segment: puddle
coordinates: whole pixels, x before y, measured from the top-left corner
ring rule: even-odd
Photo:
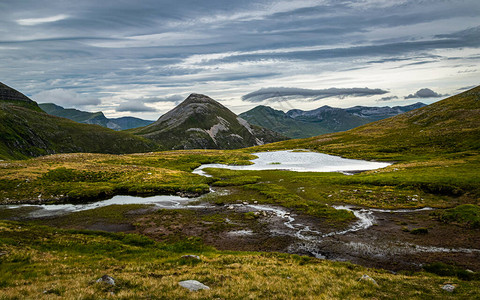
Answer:
[[[202,170],[206,168],[221,168],[233,170],[285,170],[301,172],[341,172],[347,174],[352,174],[359,171],[373,170],[389,166],[392,163],[366,161],[362,160],[346,159],[341,157],[329,155],[321,153],[304,151],[299,152],[297,151],[290,150],[286,151],[282,151],[262,152],[252,153],[259,157],[252,160],[253,164],[251,165],[238,166],[219,164],[206,164],[199,167],[192,172],[204,176],[211,176]]]

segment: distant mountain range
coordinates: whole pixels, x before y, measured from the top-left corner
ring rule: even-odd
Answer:
[[[450,159],[458,159],[477,156],[480,150],[480,86],[421,108],[409,111],[390,118],[377,121],[344,132],[340,132],[303,139],[287,141],[273,144],[269,149],[281,149],[304,148],[313,149],[317,151],[354,158],[389,159],[398,161],[404,159],[410,160],[414,157],[424,159],[430,155],[438,158],[443,155]],[[456,176],[463,176],[461,170]]]
[[[94,124],[98,125],[115,130],[124,130],[139,127],[146,126],[154,122],[154,121],[140,119],[140,118],[131,117],[111,118],[106,118],[103,112],[88,112],[75,109],[71,108],[66,109],[60,106],[53,103],[42,103],[38,106],[48,114],[69,119],[81,123],[90,124]]]
[[[38,104],[19,92],[0,82],[0,159],[19,159],[57,153],[87,152],[94,153],[128,153],[152,151],[159,148],[156,144],[146,139],[124,132],[118,132],[98,126],[78,123],[71,120],[50,115],[42,111]]]
[[[327,106],[323,106],[314,110],[306,111],[295,109],[285,112],[266,106],[258,106],[250,110],[238,115],[249,122],[278,132],[291,138],[303,138],[315,136],[328,133],[344,131],[375,121],[391,117],[415,109],[426,106],[422,103],[416,103],[411,105],[390,107],[375,107],[357,106],[344,109]]]
[[[286,137],[267,129],[249,123],[236,115],[218,102],[204,95],[192,94],[185,101],[150,125],[119,132],[93,124],[98,124],[108,127],[112,119],[108,119],[101,113],[90,113],[72,109],[66,109],[53,104],[41,105],[45,110],[80,121],[79,122],[45,113],[38,104],[16,90],[0,83],[0,159],[20,159],[56,153],[86,152],[93,153],[111,153],[116,154],[145,152],[172,149],[235,149],[288,139]],[[123,122],[128,123],[132,118],[119,118]],[[128,124],[114,123],[120,126],[134,126]]]
[[[262,127],[250,124],[216,101],[207,96],[199,94],[192,94],[176,107],[162,116],[154,123],[145,127],[128,130],[132,133],[154,141],[160,144],[167,149],[233,149],[254,146],[287,139],[286,137],[278,133]]]

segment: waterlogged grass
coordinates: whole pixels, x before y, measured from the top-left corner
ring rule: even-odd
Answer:
[[[64,154],[47,156],[23,161],[6,161],[0,162],[0,202],[7,203],[19,201],[38,201],[47,202],[70,201],[84,201],[110,197],[118,194],[141,195],[168,194],[184,193],[192,195],[202,194],[208,192],[211,179],[189,172],[204,163],[218,162],[228,164],[243,164],[250,163],[247,159],[253,159],[253,155],[237,151],[175,151],[140,154],[124,155],[90,154]]]
[[[440,213],[436,214],[440,220],[446,223],[452,223],[469,228],[480,228],[480,206],[471,204],[466,204],[464,205],[460,205],[454,208],[446,210]]]
[[[0,225],[0,299],[49,299],[53,297],[85,299],[111,298],[130,299],[136,298],[169,299],[353,299],[369,298],[384,299],[398,298],[407,299],[444,299],[473,298],[480,293],[479,281],[463,281],[454,276],[442,277],[427,273],[393,275],[386,271],[366,268],[346,263],[335,262],[279,253],[257,253],[218,251],[203,245],[198,239],[192,238],[174,243],[159,243],[143,236],[100,232],[67,230],[2,221]],[[191,292],[177,283],[189,279],[197,280],[209,286],[210,290]],[[106,273],[116,280],[115,287],[94,282]],[[201,262],[194,262],[180,258],[185,254],[192,254],[201,256]],[[364,273],[377,280],[378,285],[358,280]],[[440,287],[448,282],[457,286],[453,293],[443,291]]]

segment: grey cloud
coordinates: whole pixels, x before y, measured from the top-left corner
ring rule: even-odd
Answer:
[[[150,103],[167,102],[172,102],[179,103],[179,102],[184,100],[186,97],[178,94],[174,94],[176,95],[172,95],[163,97],[146,97],[138,99],[138,101],[146,103]]]
[[[417,91],[417,92],[413,94],[409,94],[408,96],[404,97],[405,99],[418,98],[431,98],[447,96],[448,95],[443,95],[435,92],[432,90],[428,88],[424,88]]]
[[[114,109],[118,112],[155,112],[159,111],[157,109],[152,107],[147,106],[142,102],[133,101],[129,102],[126,102],[121,104],[117,107]]]
[[[386,91],[381,89],[359,88],[334,88],[314,90],[312,89],[292,88],[282,87],[272,87],[270,88],[264,88],[242,96],[243,100],[251,102],[261,102],[261,101],[273,98],[289,97],[302,98],[311,98],[318,99],[330,97],[334,97],[343,98],[348,96],[355,97],[378,95],[389,93]]]
[[[388,101],[399,99],[399,97],[397,96],[389,96],[387,97],[383,97],[375,101],[379,102]]]
[[[472,86],[467,86],[456,89],[459,91],[463,91],[471,89],[477,86],[475,85],[470,85]]]
[[[95,98],[77,93],[72,90],[58,88],[56,89],[42,91],[33,95],[32,94],[32,99],[38,102],[45,103],[54,103],[61,106],[68,107],[79,107],[93,105],[98,105],[102,102],[97,98]]]

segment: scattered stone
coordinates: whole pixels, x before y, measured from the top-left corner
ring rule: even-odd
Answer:
[[[187,280],[179,282],[179,285],[190,290],[191,291],[197,291],[203,289],[209,290],[210,288],[202,283],[198,281],[194,280]]]
[[[370,282],[375,285],[378,286],[378,283],[372,278],[368,275],[364,274],[359,280],[360,281]]]
[[[249,203],[245,201],[244,203],[243,201],[243,205],[248,205]]]
[[[233,207],[235,206],[231,205],[227,207],[227,209],[232,210],[235,208]]]
[[[115,285],[115,281],[112,277],[107,275],[103,275],[103,276],[95,281],[98,283],[103,283],[114,286]]]
[[[201,260],[199,256],[195,255],[184,255],[180,258],[186,259],[197,260]]]
[[[370,190],[366,190],[366,193],[372,193],[374,191]]]
[[[264,211],[262,211],[262,215],[266,217],[267,215],[268,214]]]
[[[252,203],[257,204],[258,204],[258,201],[255,201]]]
[[[445,284],[445,285],[441,287],[444,290],[448,292],[452,292],[454,291],[456,287],[454,285],[450,284]]]

